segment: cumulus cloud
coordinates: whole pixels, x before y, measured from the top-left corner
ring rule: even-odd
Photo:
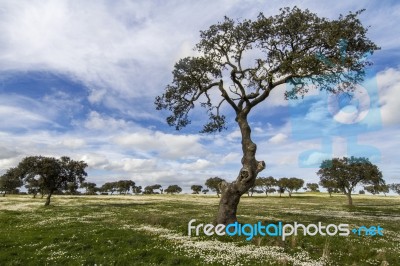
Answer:
[[[181,159],[204,155],[204,149],[200,141],[200,136],[196,135],[176,135],[163,133],[158,131],[154,132],[148,131],[149,132],[138,133],[134,133],[115,137],[113,140],[116,144],[129,149],[137,149],[145,151],[154,151],[163,158],[176,159],[181,158]]]
[[[390,68],[377,74],[377,79],[380,95],[379,93],[379,97],[381,105],[380,109],[382,116],[383,123],[386,125],[394,125],[400,123],[400,117],[398,113],[400,104],[400,97],[398,96],[400,89],[400,69]]]
[[[279,133],[275,135],[269,139],[269,142],[274,144],[278,144],[284,142],[288,137],[288,136],[282,133]]]
[[[208,168],[212,165],[214,164],[209,161],[204,159],[199,159],[192,163],[183,163],[182,165],[182,169],[189,170],[189,171],[198,170],[203,170]]]

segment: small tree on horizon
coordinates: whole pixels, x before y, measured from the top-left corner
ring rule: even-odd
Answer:
[[[321,182],[331,182],[347,196],[349,206],[353,205],[351,194],[359,183],[366,185],[385,185],[381,172],[378,167],[370,162],[367,158],[359,157],[345,157],[341,158],[336,158],[329,160],[324,160],[321,164],[320,169],[317,173],[320,177]]]
[[[319,192],[319,185],[316,183],[307,183],[306,186],[306,188],[312,192]]]
[[[394,183],[389,185],[390,190],[391,190],[396,193],[400,195],[400,183]]]
[[[193,185],[192,184],[191,189],[193,192],[192,194],[199,194],[202,190],[203,187],[200,185]]]
[[[297,191],[302,188],[303,184],[304,184],[304,180],[298,178],[292,177],[290,178],[282,178],[278,180],[279,187],[282,188],[288,192],[290,198],[292,195],[293,191]]]
[[[266,196],[268,196],[268,193],[270,193],[271,189],[277,185],[277,180],[271,176],[267,177],[260,177],[256,179],[256,181],[259,180],[257,183],[258,187],[259,187],[264,191]]]
[[[208,189],[217,193],[217,197],[219,197],[221,190],[220,186],[223,181],[225,181],[224,179],[217,177],[214,177],[207,179],[205,183],[206,187],[210,188]]]
[[[178,193],[182,192],[182,188],[180,186],[176,185],[171,185],[166,188],[168,189],[165,189],[165,191],[167,194],[171,194]]]

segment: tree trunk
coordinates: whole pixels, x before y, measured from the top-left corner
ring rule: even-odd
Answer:
[[[52,193],[49,193],[46,199],[45,206],[48,206],[50,203],[50,199],[52,195]]]
[[[242,139],[242,146],[243,156],[241,161],[242,167],[236,180],[232,183],[222,182],[220,185],[221,197],[219,207],[215,223],[220,224],[224,224],[226,225],[237,221],[236,212],[241,196],[247,192],[252,187],[253,187],[258,173],[265,169],[265,165],[264,161],[257,161],[255,157],[257,145],[251,141],[251,130],[247,120],[247,114],[243,111],[237,115],[236,120],[240,128]]]
[[[352,197],[351,196],[351,191],[347,193],[346,194],[346,195],[348,199],[348,205],[351,206],[353,205]]]
[[[2,196],[3,197],[7,196],[6,195],[6,192],[4,192]]]

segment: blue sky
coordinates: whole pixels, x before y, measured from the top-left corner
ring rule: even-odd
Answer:
[[[156,111],[153,102],[171,80],[171,73],[174,63],[181,58],[196,54],[192,49],[199,39],[199,31],[223,19],[225,15],[234,18],[255,18],[259,12],[269,15],[277,14],[280,7],[296,5],[330,18],[337,18],[339,14],[366,8],[361,18],[365,25],[370,25],[369,37],[383,49],[373,55],[374,64],[354,100],[350,102],[344,98],[313,94],[309,95],[302,102],[288,102],[283,99],[285,85],[275,91],[250,117],[255,141],[258,145],[258,158],[266,161],[267,167],[260,176],[289,177],[294,176],[317,183],[316,166],[321,159],[331,156],[365,155],[378,164],[388,183],[400,182],[400,169],[397,149],[400,143],[399,124],[400,54],[398,39],[400,35],[400,4],[396,1],[343,1],[333,4],[329,1],[47,1],[14,1],[0,0],[0,175],[8,168],[16,165],[23,157],[31,155],[61,156],[66,155],[89,163],[89,181],[99,183],[128,178],[143,186],[158,183],[165,186],[178,183],[187,190],[192,184],[203,184],[208,177],[219,176],[232,181],[240,168],[241,149],[239,132],[232,117],[225,132],[212,135],[198,134],[205,116],[200,110],[194,112],[192,124],[179,133],[165,124],[167,113]]]

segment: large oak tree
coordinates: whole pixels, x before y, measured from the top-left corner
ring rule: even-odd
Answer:
[[[353,91],[363,79],[365,67],[372,63],[364,59],[365,53],[379,49],[367,36],[367,28],[363,26],[358,17],[362,11],[351,13],[334,20],[321,17],[309,11],[295,7],[281,9],[279,15],[267,17],[261,14],[254,20],[237,21],[227,17],[221,22],[211,26],[200,33],[200,41],[196,46],[199,56],[183,58],[175,64],[172,83],[167,86],[164,93],[155,100],[156,108],[169,110],[171,114],[167,119],[167,123],[179,130],[190,124],[189,112],[198,105],[206,109],[209,120],[204,126],[202,133],[218,132],[226,128],[228,117],[222,113],[224,104],[228,106],[234,111],[234,118],[240,128],[243,156],[241,161],[242,167],[235,181],[221,183],[221,197],[216,222],[224,224],[235,222],[237,209],[241,196],[253,186],[257,176],[265,167],[264,161],[256,159],[257,146],[251,139],[251,129],[248,118],[250,113],[257,106],[265,102],[272,90],[278,89],[285,90],[279,85],[290,84],[292,89],[285,92],[286,99],[295,98],[308,92],[310,82],[319,89],[335,93]],[[342,51],[346,45],[346,58]]]

